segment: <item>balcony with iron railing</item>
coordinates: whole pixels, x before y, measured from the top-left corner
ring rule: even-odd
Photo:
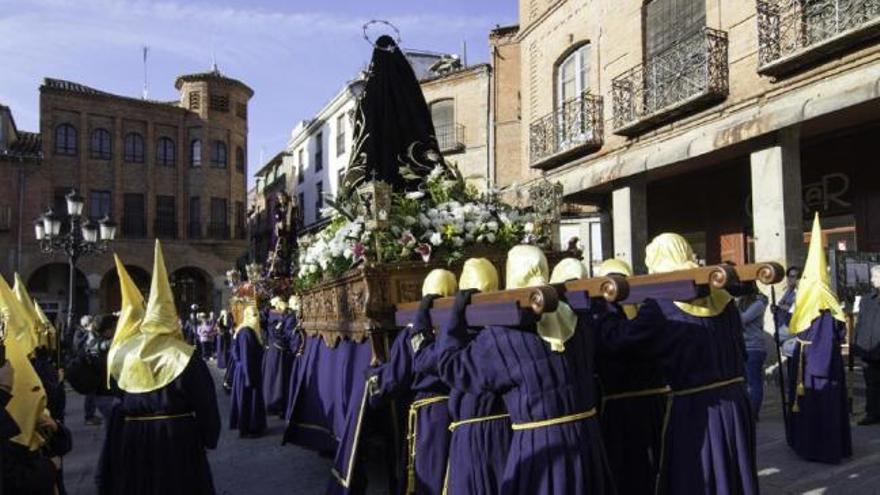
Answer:
[[[230,237],[230,229],[228,223],[220,222],[210,222],[208,225],[208,234],[211,239],[218,240],[228,240]]]
[[[563,102],[557,109],[531,123],[529,130],[529,162],[531,167],[542,169],[550,169],[576,157],[585,155],[601,148],[604,138],[603,97],[595,96],[586,91],[579,96]]]
[[[773,76],[782,76],[825,59],[832,55],[861,44],[880,35],[880,0],[757,0],[759,46],[759,73]]]
[[[465,147],[464,140],[464,128],[463,124],[452,123],[448,124],[443,124],[435,127],[435,133],[440,153],[452,153],[464,151]]]
[[[175,220],[163,218],[156,218],[154,221],[154,234],[157,238],[170,239],[177,239],[177,224]]]
[[[612,84],[614,134],[626,136],[634,136],[646,130],[666,123],[681,115],[696,112],[726,98],[729,90],[728,49],[728,40],[726,32],[704,27],[698,32],[679,41],[667,49],[613,79]]]

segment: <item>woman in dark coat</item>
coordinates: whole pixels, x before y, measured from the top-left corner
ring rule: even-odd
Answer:
[[[122,294],[122,310],[108,358],[109,375],[122,391],[121,400],[114,406],[99,463],[99,492],[103,494],[162,495],[189,494],[212,495],[215,491],[206,451],[216,447],[220,431],[220,420],[213,381],[204,361],[193,357],[194,348],[185,342],[175,307],[160,247],[157,240],[149,301],[144,309],[143,298],[117,256],[116,263]]]
[[[742,325],[737,308],[729,294],[722,290],[712,290],[708,296],[687,303],[664,300],[646,300],[633,320],[627,320],[614,313],[604,313],[601,331],[601,344],[607,351],[628,359],[657,359],[671,389],[660,457],[660,472],[657,489],[659,493],[677,494],[684,493],[757,494],[759,490],[755,460],[755,431],[753,415],[744,384],[744,346]],[[685,239],[678,234],[660,234],[647,248],[646,264],[650,272],[657,273],[697,267],[693,251]]]
[[[252,305],[244,309],[243,320],[238,326],[233,336],[232,357],[233,369],[230,421],[230,429],[238,429],[241,437],[259,437],[267,427],[266,412],[262,389],[262,368],[263,348],[259,314],[256,307]]]
[[[554,313],[546,313],[536,325],[527,328],[485,327],[472,340],[460,330],[466,327],[461,323],[469,297],[466,292],[460,292],[448,324],[442,326],[438,342],[439,351],[438,368],[442,379],[452,387],[475,394],[490,392],[502,395],[511,419],[513,432],[500,490],[501,494],[594,494],[613,493],[596,413],[596,396],[593,383],[592,348],[593,339],[588,317],[580,318],[563,302]],[[508,288],[520,288],[546,284],[549,278],[549,269],[544,254],[535,246],[516,246],[508,254],[506,279]]]

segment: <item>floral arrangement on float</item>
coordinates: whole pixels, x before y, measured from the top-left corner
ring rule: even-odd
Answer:
[[[323,213],[330,216],[329,225],[312,236],[300,237],[295,286],[297,293],[306,290],[320,282],[335,278],[362,264],[411,262],[415,261],[453,263],[465,257],[480,253],[482,249],[504,252],[514,245],[522,243],[541,243],[546,240],[541,225],[529,211],[500,202],[495,190],[481,192],[467,182],[455,165],[441,160],[424,178],[405,172],[405,178],[422,180],[417,189],[409,192],[394,192],[381,182],[369,181],[348,197],[358,200],[347,204],[330,200]]]

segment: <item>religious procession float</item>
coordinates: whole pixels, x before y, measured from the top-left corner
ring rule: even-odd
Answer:
[[[410,64],[392,38],[384,35],[376,41],[364,89],[354,115],[355,142],[336,197],[327,199],[326,224],[321,230],[307,235],[297,232],[295,206],[286,194],[279,195],[274,212],[276,225],[266,266],[250,264],[244,275],[233,269],[227,274],[233,289],[230,311],[238,322],[244,306],[256,303],[264,313],[264,325],[276,325],[271,314],[286,310],[296,320],[295,335],[288,344],[292,362],[281,414],[288,420],[284,440],[334,457],[328,492],[349,492],[361,480],[365,452],[379,449],[387,463],[392,486],[406,482],[399,478],[405,420],[405,413],[393,404],[377,409],[368,407],[368,369],[384,360],[398,330],[413,321],[425,277],[434,267],[459,272],[465,258],[486,257],[497,267],[503,267],[508,249],[522,243],[544,247],[552,264],[564,254],[548,252],[560,211],[561,186],[543,182],[532,188],[528,205],[507,205],[494,190],[475,188],[439,151],[429,110]],[[631,303],[660,295],[682,301],[697,297],[710,287],[720,288],[747,281],[779,282],[783,270],[776,264],[769,263],[739,267],[717,266],[672,273],[628,278],[598,277],[545,286],[475,295],[471,304],[499,309],[466,314],[470,325],[519,325],[552,310],[563,297],[573,307],[595,298]],[[441,321],[453,298],[435,300],[432,318]]]

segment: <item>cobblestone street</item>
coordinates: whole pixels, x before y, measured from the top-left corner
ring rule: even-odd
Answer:
[[[838,466],[832,466],[801,461],[786,446],[777,388],[769,382],[765,390],[765,402],[758,428],[758,466],[763,494],[836,494],[859,495],[880,494],[880,426],[853,427],[854,457]],[[225,421],[218,449],[209,455],[218,494],[319,494],[324,492],[329,476],[331,461],[299,447],[279,445],[284,423],[276,418],[270,418],[268,433],[260,439],[240,440],[237,433],[227,430],[225,420],[229,407],[229,397],[218,388],[219,407]],[[104,428],[84,425],[82,417],[82,396],[68,390],[68,425],[73,432],[75,444],[73,452],[65,458],[65,477],[69,495],[91,495],[95,493],[93,479]],[[381,494],[387,491],[378,475],[369,489],[371,494]],[[857,388],[855,409],[862,412],[864,405]],[[221,373],[212,367],[216,383],[220,383]]]

